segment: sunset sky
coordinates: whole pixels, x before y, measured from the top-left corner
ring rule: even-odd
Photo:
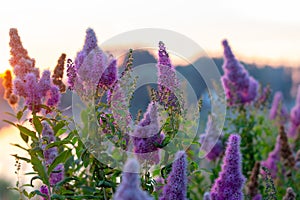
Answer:
[[[295,67],[300,67],[300,0],[288,0],[284,1],[270,0],[261,1],[257,0],[248,1],[228,0],[195,0],[191,1],[175,0],[171,1],[155,0],[148,1],[134,0],[125,1],[109,0],[105,1],[99,0],[73,1],[67,0],[38,1],[30,0],[14,0],[6,1],[2,0],[0,6],[0,74],[10,67],[8,61],[10,57],[9,49],[9,28],[17,28],[24,46],[28,50],[29,56],[36,59],[36,66],[53,69],[61,53],[65,52],[69,58],[74,58],[76,54],[82,47],[84,40],[86,28],[90,27],[95,30],[100,44],[118,34],[140,28],[159,28],[168,29],[182,34],[196,42],[211,56],[222,56],[221,40],[227,38],[238,58],[244,61],[276,65],[284,64]],[[15,161],[9,154],[17,151],[10,147],[9,142],[17,143],[21,140],[16,132],[11,127],[0,130],[6,133],[0,136],[0,144],[4,150],[0,154],[1,159],[0,166],[0,177],[15,179],[13,166]]]
[[[90,27],[94,29],[98,37],[99,43],[103,42],[115,35],[138,28],[162,28],[172,30],[187,36],[199,44],[209,55],[220,56],[222,52],[220,41],[226,37],[239,58],[250,62],[278,64],[286,64],[300,67],[300,25],[299,2],[295,0],[280,1],[268,0],[264,1],[254,0],[246,2],[237,0],[187,1],[180,0],[166,1],[140,1],[136,0],[130,1],[118,1],[114,0],[104,1],[99,0],[75,1],[64,1],[54,0],[50,1],[18,0],[11,1],[1,1],[0,6],[0,73],[10,66],[8,62],[9,56],[9,28],[13,27],[18,28],[24,47],[28,50],[30,56],[36,59],[37,65],[46,68],[55,66],[57,59],[62,52],[67,53],[68,57],[73,58],[78,50],[82,47],[86,28]]]

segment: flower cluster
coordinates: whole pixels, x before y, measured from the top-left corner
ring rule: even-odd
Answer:
[[[139,123],[135,129],[133,133],[134,136],[132,136],[134,147],[134,151],[139,159],[142,160],[146,161],[151,164],[158,163],[160,159],[159,156],[159,148],[156,146],[161,143],[163,139],[163,135],[159,133],[159,128],[157,112],[157,105],[155,102],[151,102],[148,106],[147,112],[144,115],[144,117]]]
[[[172,165],[172,170],[169,175],[167,180],[167,184],[164,186],[162,196],[158,199],[163,200],[172,200],[176,199],[185,200],[187,199],[186,195],[187,191],[187,157],[185,152],[184,151],[180,151],[178,152],[177,152],[175,160]]]
[[[58,151],[57,147],[54,147],[47,149],[46,148],[47,145],[56,141],[56,138],[52,129],[49,124],[45,121],[43,121],[42,124],[43,126],[42,137],[45,142],[42,146],[44,157],[44,165],[47,167],[49,167],[58,155]],[[50,177],[50,185],[53,186],[57,183],[63,180],[64,174],[64,168],[63,164],[60,164],[56,166],[53,172],[51,172]]]
[[[159,94],[158,97],[159,101],[168,107],[169,106],[176,106],[177,100],[175,93],[179,85],[176,75],[175,69],[170,60],[169,55],[166,50],[166,48],[163,42],[161,40],[159,43],[158,62],[157,66],[158,70],[158,90]]]
[[[13,87],[11,71],[10,70],[6,70],[3,77],[3,81],[2,84],[5,90],[4,97],[4,98],[8,100],[9,104],[13,106],[14,105],[18,102],[18,97],[17,95],[13,93]]]
[[[284,124],[287,122],[289,115],[288,117],[288,113],[287,109],[283,103],[283,96],[281,92],[276,92],[273,99],[272,106],[269,113],[269,118],[272,120],[278,119],[279,124],[283,125]]]
[[[10,40],[11,52],[12,58],[10,59],[10,63],[14,70],[14,73],[16,76],[13,83],[13,93],[21,97],[25,97],[25,102],[29,109],[35,112],[39,112],[41,109],[41,105],[44,99],[46,101],[48,106],[57,106],[59,102],[60,97],[60,93],[56,91],[56,86],[52,85],[50,77],[51,74],[49,70],[43,71],[41,78],[38,68],[35,68],[35,60],[30,58],[27,53],[27,50],[23,48],[20,38],[16,29],[10,29]]]
[[[214,118],[211,114],[208,118],[208,120],[206,126],[205,134],[202,134],[200,137],[200,141],[202,149],[207,152],[206,158],[209,160],[214,160],[218,158],[222,153],[224,149],[223,144],[218,133],[220,132],[218,132]]]
[[[229,138],[228,144],[227,145],[224,160],[223,158],[222,170],[219,174],[219,177],[215,181],[211,189],[211,199],[214,200],[232,199],[243,200],[243,194],[242,190],[245,182],[245,179],[242,173],[242,165],[240,149],[240,136],[235,134],[231,134]]]
[[[295,105],[292,109],[290,113],[290,119],[291,123],[290,128],[288,134],[289,137],[296,137],[297,132],[300,128],[300,84],[298,88],[297,95]]]
[[[139,168],[139,164],[137,160],[133,158],[129,159],[128,159],[125,165],[124,170],[122,177],[122,181],[118,187],[116,192],[114,196],[114,200],[152,200],[153,198],[140,188],[140,181],[139,174],[138,174],[140,170]]]
[[[259,199],[260,198],[261,200],[261,196],[258,192],[259,181],[258,178],[260,171],[260,163],[258,162],[256,162],[253,169],[252,170],[251,174],[250,179],[247,185],[248,192],[251,197],[255,199]]]
[[[283,126],[281,126],[279,131],[280,145],[280,154],[281,158],[283,161],[284,166],[288,169],[288,168],[290,169],[294,167],[295,165],[295,159],[292,151],[289,145],[287,136],[286,134]],[[288,175],[289,171],[285,171],[286,175]]]
[[[274,149],[268,154],[268,158],[264,161],[261,162],[261,165],[267,168],[270,172],[272,178],[276,178],[278,170],[277,164],[280,160],[280,138],[281,137],[277,136],[276,143]]]
[[[224,49],[224,62],[223,66],[224,74],[222,77],[222,81],[228,101],[229,105],[233,105],[250,103],[256,98],[258,91],[259,86],[257,81],[251,76],[248,73],[242,64],[237,60],[232,52],[230,47],[226,39],[222,42]]]
[[[66,58],[66,54],[62,53],[64,54],[61,54],[60,58],[58,59],[57,64],[54,70],[54,72],[52,76],[52,80],[53,84],[57,85],[58,86],[61,93],[65,92],[66,91],[66,87],[62,80],[63,79],[64,69],[65,62]]]

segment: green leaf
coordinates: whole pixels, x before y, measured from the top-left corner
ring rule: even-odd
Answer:
[[[26,150],[24,151],[28,151],[28,149],[25,149],[27,148],[20,146],[22,145],[16,144],[14,144],[10,143],[10,145],[18,147],[21,149]]]
[[[20,131],[20,135],[24,142],[27,143],[28,143],[29,137],[21,132]]]
[[[55,135],[57,137],[58,137],[63,134],[68,130],[66,129],[59,129]]]
[[[3,120],[3,122],[5,122],[11,125],[16,127],[16,125],[12,122],[7,120]]]
[[[49,166],[48,170],[48,174],[50,174],[56,166],[60,163],[64,163],[72,154],[71,155],[71,150],[66,150],[68,151],[64,151],[59,154],[55,159],[51,165]]]
[[[49,183],[48,176],[44,167],[41,161],[38,157],[34,156],[31,156],[31,162],[33,167],[38,173],[41,178],[41,180],[42,180],[44,184],[49,185]]]
[[[57,135],[56,132],[57,134],[59,130],[65,126],[65,122],[63,121],[59,121],[53,128],[53,130],[56,136]]]
[[[21,133],[32,138],[33,139],[37,140],[39,138],[36,137],[36,133],[35,132],[30,130],[27,128],[23,126],[18,124],[17,127],[20,131]]]
[[[18,159],[23,160],[29,163],[30,163],[30,159],[23,157],[18,156],[17,154],[12,154],[10,155]]]
[[[43,127],[41,123],[39,118],[34,114],[33,117],[33,123],[36,130],[39,134],[41,134],[43,129]]]

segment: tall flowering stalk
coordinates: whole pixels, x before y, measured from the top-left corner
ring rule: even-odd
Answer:
[[[258,187],[259,185],[258,178],[260,171],[260,163],[258,162],[256,162],[252,171],[251,174],[249,181],[247,185],[248,194],[249,194],[251,198],[255,199],[259,199],[259,196],[261,200],[261,195],[257,192],[259,192]]]
[[[292,109],[290,113],[290,120],[291,122],[290,127],[288,132],[288,136],[291,137],[296,137],[297,133],[297,132],[300,128],[300,85],[299,85],[297,93],[296,102],[295,100],[295,105]]]
[[[140,171],[139,163],[136,159],[130,158],[132,159],[128,159],[124,167],[124,169],[122,177],[122,181],[118,187],[116,192],[114,196],[114,200],[152,200],[153,198],[146,193],[148,192],[143,191],[140,186],[140,180],[138,172]]]
[[[202,149],[206,151],[207,153],[206,158],[209,160],[214,160],[218,158],[222,153],[224,149],[222,141],[220,139],[220,135],[217,134],[219,133],[217,129],[216,124],[214,121],[215,120],[213,116],[211,115],[210,115],[207,122],[206,127],[205,134],[202,134],[200,137],[200,142],[202,145]]]
[[[185,152],[184,151],[180,151],[178,152],[177,152],[175,160],[172,165],[172,170],[169,175],[167,180],[167,184],[164,186],[162,196],[158,199],[163,200],[171,200],[178,199],[183,200],[187,199],[186,194],[187,196],[187,157]]]
[[[279,163],[280,159],[280,138],[281,137],[277,136],[276,143],[274,149],[268,154],[268,158],[264,161],[261,162],[261,165],[267,168],[270,172],[272,178],[276,178],[278,170],[277,164]]]
[[[171,63],[168,52],[166,50],[165,44],[161,41],[159,42],[158,61],[157,67],[158,69],[158,85],[159,97],[158,97],[161,103],[168,107],[169,106],[176,106],[178,96],[177,98],[175,94],[175,93],[178,88],[179,84],[176,75],[175,69],[173,65]]]
[[[279,131],[280,143],[280,155],[284,165],[287,168],[285,173],[288,177],[290,175],[291,171],[290,171],[295,165],[295,159],[292,151],[289,145],[287,136],[286,134],[283,126],[281,126]]]
[[[282,125],[286,123],[288,119],[288,113],[287,109],[284,104],[283,101],[283,96],[281,92],[276,92],[273,99],[272,106],[269,113],[269,117],[272,121],[273,120],[277,119],[279,124]]]
[[[54,72],[52,76],[52,78],[53,84],[57,85],[59,88],[61,93],[65,92],[66,88],[66,87],[62,80],[63,79],[64,69],[65,62],[66,58],[66,54],[62,53],[64,54],[61,54],[60,58],[58,59],[57,64],[54,70]]]
[[[143,118],[136,127],[133,134],[135,136],[132,136],[134,147],[134,152],[136,153],[138,158],[143,161],[147,161],[148,164],[154,164],[158,163],[160,159],[159,156],[159,148],[156,146],[161,143],[163,139],[163,134],[162,136],[159,132],[158,116],[157,109],[157,105],[155,102],[151,102],[148,106],[148,108]]]
[[[224,74],[221,79],[225,90],[226,95],[229,105],[246,104],[254,101],[257,95],[259,86],[257,81],[251,76],[248,73],[242,64],[237,60],[232,52],[230,47],[226,39],[222,42],[224,49],[224,62],[223,66]]]
[[[57,147],[52,147],[48,149],[46,149],[47,145],[56,141],[56,138],[52,129],[48,123],[49,122],[43,121],[42,124],[43,128],[42,133],[43,144],[42,146],[44,158],[44,162],[43,163],[46,168],[48,168],[53,162],[58,155],[58,151]],[[49,178],[50,186],[52,187],[59,182],[63,180],[64,176],[64,167],[62,163],[59,163],[50,174]],[[46,186],[44,184],[41,188],[41,192],[47,195],[45,187],[49,190],[51,189]]]
[[[29,109],[35,112],[39,112],[41,109],[41,105],[44,101],[49,106],[56,106],[59,102],[60,94],[53,91],[55,90],[50,78],[51,74],[49,70],[44,70],[40,78],[39,68],[35,68],[35,60],[29,57],[27,51],[23,46],[17,31],[17,29],[10,29],[10,36],[11,56],[10,63],[14,70],[14,73],[16,76],[13,82],[13,93],[21,97],[25,98],[25,102]],[[52,100],[55,99],[55,101]]]
[[[211,199],[214,200],[234,199],[241,200],[243,199],[243,194],[242,190],[245,182],[245,179],[242,173],[242,165],[240,149],[240,136],[236,134],[232,134],[229,138],[228,144],[227,145],[224,160],[223,158],[222,170],[219,174],[219,177],[215,181],[211,189]]]

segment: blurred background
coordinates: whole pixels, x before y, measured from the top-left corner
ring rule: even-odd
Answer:
[[[300,23],[299,2],[295,0],[280,1],[272,0],[261,1],[255,0],[247,2],[235,0],[223,1],[219,0],[203,1],[199,0],[187,1],[178,0],[168,1],[140,1],[136,0],[126,1],[118,1],[114,0],[106,1],[99,0],[75,1],[40,1],[26,0],[0,1],[0,73],[11,68],[8,61],[10,57],[9,38],[9,28],[17,28],[24,46],[28,51],[30,57],[35,58],[37,66],[43,69],[49,69],[53,70],[61,53],[66,53],[68,58],[74,59],[75,55],[82,47],[85,35],[85,30],[89,27],[93,28],[97,35],[99,44],[120,33],[140,28],[159,28],[168,29],[182,34],[198,43],[214,61],[222,74],[222,51],[221,42],[225,37],[229,42],[237,58],[241,61],[252,76],[260,81],[263,86],[270,84],[273,91],[282,91],[288,108],[293,105],[296,89],[300,82]],[[11,119],[3,112],[14,112],[3,98],[2,79],[0,75],[0,186],[0,200],[15,199],[15,194],[8,192],[6,188],[14,185],[17,180],[15,160],[10,154],[18,154],[25,157],[26,153],[13,146],[9,143],[18,143],[23,144],[18,132],[12,126],[2,123],[3,119]],[[205,86],[202,78],[194,74],[192,65],[180,62],[180,60],[174,60],[173,63],[178,71],[187,77],[192,86],[199,88],[197,93],[198,97],[203,95]],[[134,65],[152,62],[156,62],[156,55],[146,51],[135,51],[134,58]],[[70,93],[66,93],[61,108],[70,105]],[[196,51],[191,57],[192,62],[202,62]],[[21,171],[28,171],[28,166],[22,164]],[[141,101],[137,98],[134,103]]]

